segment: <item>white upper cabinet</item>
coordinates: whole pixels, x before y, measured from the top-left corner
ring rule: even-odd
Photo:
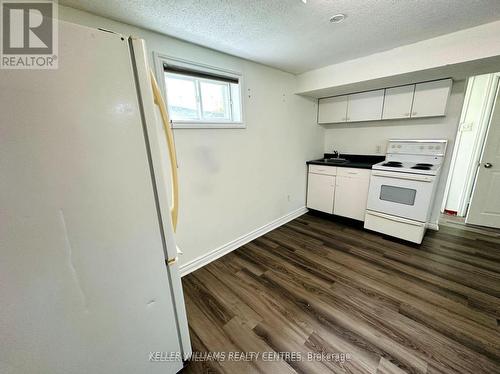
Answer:
[[[389,88],[385,90],[385,95],[382,119],[393,119],[410,118],[411,114],[413,100],[415,88],[414,84],[410,85],[402,86],[399,87]]]
[[[450,95],[452,84],[452,79],[443,80],[421,83],[416,84],[413,103],[411,114],[411,118],[418,117],[442,116],[446,115],[447,102]]]
[[[347,112],[348,100],[347,96],[338,96],[334,97],[319,99],[318,110],[318,123],[322,124],[342,122],[346,122]]]
[[[359,93],[319,99],[318,112],[318,123],[322,124],[346,122],[353,122],[428,117],[446,115],[447,103],[450,95],[452,84],[452,79],[440,80]]]
[[[382,117],[382,112],[384,97],[384,90],[370,91],[349,95],[347,116],[347,122],[380,120]]]

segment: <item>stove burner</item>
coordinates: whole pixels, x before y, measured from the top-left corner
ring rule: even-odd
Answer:
[[[382,166],[395,167],[402,167],[402,163],[397,161],[389,161],[383,164],[382,165]]]
[[[418,165],[418,164],[412,167],[411,168],[411,169],[426,170],[431,170],[431,167],[423,165]]]
[[[426,163],[418,163],[414,166],[419,166],[432,167],[433,165],[434,164]]]

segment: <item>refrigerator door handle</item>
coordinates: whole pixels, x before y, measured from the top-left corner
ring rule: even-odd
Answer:
[[[154,102],[159,108],[163,125],[165,131],[170,159],[172,182],[172,204],[171,213],[173,230],[175,233],[178,219],[179,195],[177,163],[175,145],[172,130],[170,126],[170,122],[168,112],[153,72],[150,71],[151,84],[154,98]]]

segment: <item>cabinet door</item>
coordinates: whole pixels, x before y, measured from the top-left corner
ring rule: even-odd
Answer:
[[[367,202],[369,186],[369,178],[353,176],[336,176],[336,187],[334,203],[334,214],[362,221],[364,221],[364,219]]]
[[[333,208],[335,189],[335,176],[309,173],[308,178],[307,203],[307,207],[313,209],[327,213],[333,214]]]
[[[335,97],[319,99],[318,110],[318,123],[321,124],[333,123],[346,122],[348,97],[346,96],[337,96]]]
[[[392,119],[409,118],[411,114],[412,105],[415,88],[415,85],[408,85],[404,86],[385,89],[385,93],[382,119]]]
[[[361,121],[380,120],[382,116],[382,112],[384,95],[384,90],[375,90],[377,91],[372,91],[349,95],[347,118],[347,122]]]
[[[412,110],[411,116],[412,118],[417,117],[442,116],[446,115],[447,103],[451,91],[452,83],[452,79],[447,79],[445,80],[435,81],[416,84]]]

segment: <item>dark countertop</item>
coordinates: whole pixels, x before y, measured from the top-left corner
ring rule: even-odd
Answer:
[[[325,161],[325,159],[334,158],[334,155],[329,153],[325,153],[322,159],[307,161],[306,164],[332,166],[343,167],[356,168],[371,169],[374,164],[381,162],[385,160],[385,156],[381,155],[366,155],[344,154],[340,154],[340,158],[346,159],[347,161],[343,163],[336,163]]]

